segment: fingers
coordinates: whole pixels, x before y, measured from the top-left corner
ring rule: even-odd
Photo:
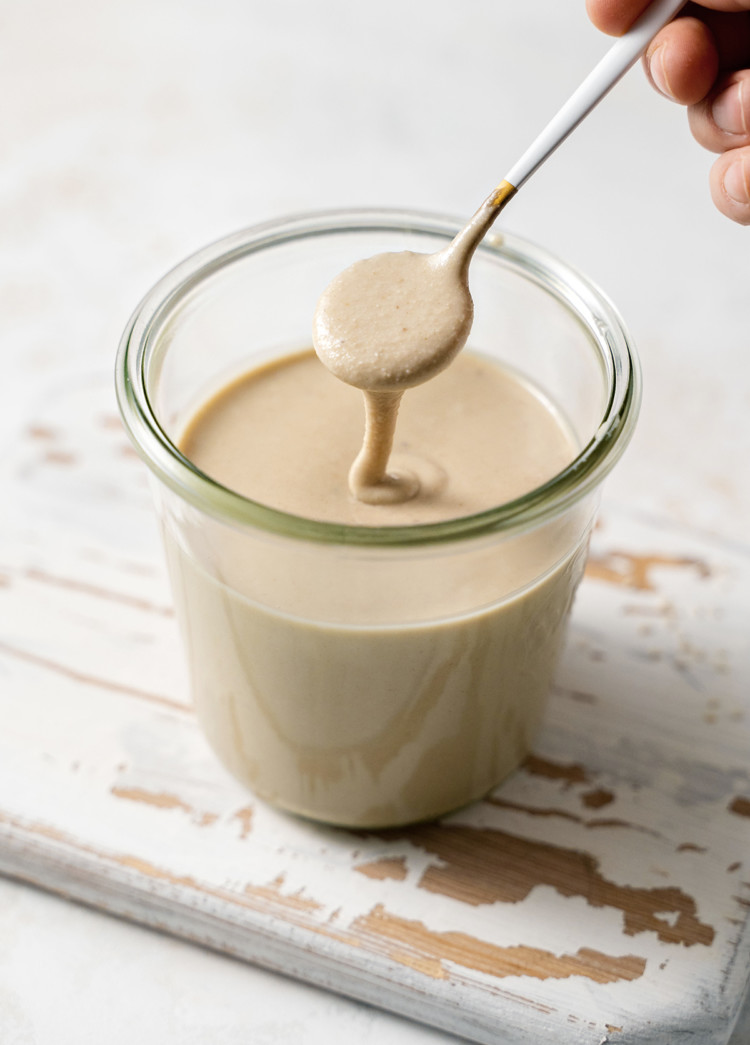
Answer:
[[[697,3],[688,5],[692,8],[702,7],[716,11],[720,11],[734,13],[746,12],[750,10],[750,0],[697,0]]]
[[[698,103],[711,90],[719,69],[719,56],[713,34],[701,20],[689,16],[675,21],[660,31],[649,46],[644,57],[644,66],[652,85],[662,94],[680,104],[690,105]]]
[[[698,142],[708,150],[720,153],[750,145],[750,69],[733,73],[721,79],[707,97],[689,109],[689,119],[691,131]]]
[[[618,36],[623,34],[633,23],[649,4],[650,0],[586,0],[586,7],[589,18],[598,29],[610,35]]]
[[[648,5],[651,0],[586,0],[586,7],[589,18],[598,29],[610,35],[618,36],[626,32]],[[750,11],[750,0],[700,0],[700,3],[689,3],[685,11],[692,14],[697,14],[706,9],[733,13]]]
[[[710,174],[711,195],[716,206],[726,216],[743,225],[750,225],[750,69],[725,77],[704,101],[690,108],[689,115],[691,129],[698,142],[708,149],[722,154],[713,167]]]
[[[750,146],[725,152],[715,163],[710,174],[710,188],[713,201],[717,208],[726,216],[742,225],[750,225]]]
[[[692,133],[699,143],[709,150],[721,153],[710,173],[711,195],[716,206],[724,215],[743,225],[750,225],[750,69],[745,68],[750,54],[750,0],[703,0],[687,5],[683,14],[663,29],[650,44],[644,57],[644,64],[650,82],[659,92],[676,102],[687,106]],[[648,4],[642,0],[586,0],[589,17],[600,30],[616,36],[625,32]]]

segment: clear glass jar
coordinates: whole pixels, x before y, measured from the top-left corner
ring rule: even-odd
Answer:
[[[197,714],[208,739],[224,765],[259,796],[288,810],[333,824],[377,828],[434,817],[484,795],[524,759],[540,720],[576,586],[580,580],[602,480],[625,449],[635,423],[641,394],[635,352],[616,309],[588,280],[537,247],[512,236],[487,236],[470,266],[475,318],[470,345],[529,377],[558,406],[581,448],[571,465],[537,490],[476,515],[429,525],[379,528],[338,525],[290,515],[244,498],[201,473],[177,448],[179,435],[199,405],[243,371],[308,347],[315,301],[330,278],[356,260],[387,250],[435,251],[445,245],[459,227],[455,221],[427,215],[363,210],[291,218],[249,229],[206,248],[170,272],[139,305],[123,336],[117,363],[118,399],[127,430],[151,472]]]

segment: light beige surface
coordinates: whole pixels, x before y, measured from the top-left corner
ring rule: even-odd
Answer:
[[[408,251],[384,253],[358,261],[332,279],[319,299],[313,319],[313,344],[320,359],[337,378],[364,391],[366,421],[363,445],[349,472],[349,488],[356,499],[373,505],[400,504],[424,493],[424,480],[414,468],[388,467],[402,393],[445,370],[465,345],[471,331],[474,309],[469,283],[469,265],[473,253],[499,211],[499,202],[507,197],[508,192],[484,202],[477,212],[447,247],[430,255]]]
[[[3,799],[28,802],[23,811],[82,838],[217,884],[268,883],[285,868],[290,897],[317,876],[293,846],[268,870],[262,860],[282,829],[263,833],[264,810],[256,809],[257,847],[224,848],[244,799],[204,755],[195,729],[180,733],[179,714],[137,696],[144,687],[177,701],[185,696],[165,584],[143,472],[115,427],[111,372],[113,348],[133,304],[165,269],[224,232],[293,211],[374,203],[467,214],[489,171],[501,171],[609,44],[588,25],[581,0],[542,0],[534,5],[383,0],[377,5],[219,0],[209,4],[31,0],[3,5],[0,78],[4,98],[0,258],[3,381],[0,423],[8,471],[20,453],[27,503],[10,487],[1,514],[25,548],[3,535],[4,566],[16,564],[22,579],[4,588],[3,638],[41,662],[3,657],[8,780]],[[594,853],[612,880],[694,893],[700,911],[724,890],[741,896],[731,861],[747,857],[747,819],[722,813],[723,783],[748,796],[743,778],[726,770],[739,763],[748,725],[731,718],[746,706],[749,483],[747,233],[715,215],[705,185],[710,158],[694,145],[679,108],[654,96],[636,68],[509,208],[502,224],[543,244],[587,272],[614,298],[636,337],[645,368],[645,408],[631,449],[607,485],[597,553],[608,565],[581,585],[562,675],[538,752],[565,765],[579,762],[618,798],[597,813],[580,801],[588,786],[521,774],[502,797],[516,809],[492,807],[503,829]],[[348,1041],[410,1045],[457,1040],[397,1017],[18,885],[3,883],[0,1038],[24,1045],[190,1041],[192,1045]],[[586,979],[560,980],[560,1035],[616,1045],[645,1014],[657,1020],[665,1002],[718,1001],[720,981],[698,975],[682,993],[669,975],[690,963],[709,971],[700,946],[648,946],[649,934],[610,940],[588,929],[582,942],[608,952],[647,954],[651,984],[624,984],[630,1005],[598,1005]],[[614,925],[617,915],[539,886],[525,904],[477,908],[476,928],[491,932],[516,912],[527,928],[515,941],[556,948],[537,931]],[[433,894],[354,873],[357,886],[372,888],[360,910],[381,903],[434,929],[473,931]],[[150,806],[109,794],[125,761],[131,788],[176,794],[198,811]],[[552,1015],[526,1005],[530,1042],[548,1039]],[[122,704],[129,712],[116,744],[107,733]],[[464,980],[452,965],[449,995],[465,1002]],[[223,823],[199,828],[208,795]],[[643,785],[653,779],[679,792],[680,804]],[[322,858],[317,877],[330,881],[339,853]],[[679,759],[662,760],[678,730],[685,731]],[[578,817],[639,824],[586,829]],[[596,1029],[564,1022],[568,1012],[598,1020]],[[670,850],[671,840],[708,846],[708,852]],[[416,877],[422,854],[403,845]],[[750,1042],[748,1017],[732,1045]],[[214,877],[200,864],[218,850]],[[493,1012],[509,1000],[510,990],[492,997]],[[698,558],[712,567],[709,578],[689,563]],[[34,786],[18,789],[14,764]],[[549,1004],[555,981],[538,985]],[[718,836],[737,850],[725,860]],[[397,909],[396,887],[409,892]],[[449,147],[463,160],[445,163]]]
[[[360,260],[333,279],[321,296],[314,315],[313,340],[318,356],[331,372],[345,382],[361,389],[376,391],[401,391],[419,384],[443,370],[466,343],[473,317],[472,301],[469,291],[465,258],[455,255],[449,247],[432,255],[405,251],[386,253]]]
[[[588,525],[576,530],[567,516],[527,535],[460,542],[441,554],[421,552],[375,556],[364,572],[342,549],[309,546],[300,558],[297,541],[275,542],[260,533],[218,532],[208,520],[189,536],[168,512],[165,534],[177,611],[185,641],[196,708],[210,742],[226,766],[258,794],[285,807],[332,823],[385,827],[434,816],[482,796],[522,760],[539,723],[574,592],[582,572]],[[397,446],[422,481],[420,493],[404,504],[372,506],[356,501],[348,491],[345,474],[362,425],[360,395],[333,377],[311,351],[249,373],[212,398],[188,425],[180,449],[205,472],[246,495],[307,517],[384,526],[437,520],[477,512],[524,494],[558,472],[574,455],[573,441],[552,408],[526,383],[478,355],[462,354],[444,374],[407,395]]]
[[[472,256],[514,188],[503,181],[446,247],[432,254],[403,251],[383,253],[356,262],[333,278],[319,299],[313,319],[313,341],[316,352],[329,370],[343,381],[364,390],[398,392],[418,385],[445,369],[465,345],[472,327],[473,313],[469,269]]]
[[[226,387],[195,415],[180,440],[181,451],[209,476],[254,500],[305,517],[356,525],[381,526],[422,524],[473,514],[511,501],[549,480],[572,461],[576,451],[572,436],[553,407],[533,386],[475,353],[463,352],[444,373],[405,394],[400,410],[392,465],[417,472],[422,492],[406,504],[366,505],[349,495],[347,475],[362,438],[364,413],[361,393],[332,377],[311,351],[258,370]]]
[[[320,623],[279,614],[246,598],[229,583],[223,584],[205,571],[168,535],[167,546],[177,614],[185,641],[194,705],[208,740],[226,767],[258,795],[284,808],[331,823],[367,827],[393,826],[441,814],[482,796],[518,765],[529,750],[540,721],[572,599],[584,566],[584,541],[550,573],[535,584],[533,563],[529,565],[530,584],[522,593],[478,613],[426,624],[371,627]],[[345,563],[340,576],[328,568],[327,584],[346,584]]]

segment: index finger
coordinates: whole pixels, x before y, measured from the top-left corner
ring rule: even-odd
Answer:
[[[589,18],[598,29],[610,35],[618,36],[626,32],[638,17],[649,5],[647,0],[586,0],[586,7]],[[732,13],[747,12],[750,8],[750,0],[700,0],[700,2],[688,4],[686,9],[681,13],[699,14],[700,7]]]
[[[617,36],[622,35],[629,28],[648,5],[648,0],[586,0],[587,14],[594,25],[600,30],[610,35]]]

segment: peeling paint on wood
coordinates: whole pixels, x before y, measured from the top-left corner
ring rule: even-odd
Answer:
[[[614,957],[586,948],[579,948],[575,954],[555,955],[541,949],[524,946],[496,947],[463,933],[455,932],[434,933],[427,930],[423,923],[395,917],[389,914],[382,905],[377,905],[369,914],[357,920],[356,927],[367,935],[389,941],[388,955],[434,977],[447,978],[445,963],[450,962],[499,978],[521,976],[539,979],[564,979],[579,975],[598,983],[609,983],[619,980],[635,980],[644,974],[646,960],[632,955]]]
[[[371,878],[381,879],[394,879],[398,881],[403,881],[407,875],[406,861],[404,857],[397,857],[393,858],[383,858],[367,863],[355,865],[354,869],[359,872]]]
[[[680,889],[672,887],[642,888],[621,885],[606,878],[601,872],[598,862],[588,853],[521,837],[493,829],[443,823],[436,826],[420,826],[402,835],[392,832],[387,837],[405,837],[412,845],[438,857],[438,863],[429,863],[418,884],[420,888],[439,893],[473,906],[502,902],[516,903],[526,898],[538,886],[548,886],[565,897],[580,896],[593,907],[610,907],[622,913],[625,935],[653,932],[665,943],[711,945],[715,935],[714,927],[699,921],[696,900]]]
[[[750,796],[749,649],[750,553],[683,529],[655,528],[611,508],[593,538],[590,572],[577,597],[570,633],[541,734],[524,766],[489,796],[437,824],[364,835],[321,827],[276,812],[244,791],[215,763],[193,716],[141,465],[122,455],[123,438],[100,387],[61,394],[45,417],[30,420],[5,487],[0,532],[0,707],[6,727],[0,734],[0,870],[54,891],[419,1019],[479,1042],[493,1043],[502,1024],[504,1045],[594,1045],[607,1040],[629,1045],[726,1045],[750,964]],[[47,450],[76,460],[73,468],[43,465]]]
[[[588,777],[584,767],[574,764],[561,764],[542,758],[537,755],[529,755],[522,766],[527,773],[553,780],[562,780],[568,785],[584,783],[588,783]]]
[[[657,591],[657,585],[653,575],[656,569],[691,569],[701,578],[709,578],[710,570],[706,563],[695,558],[675,556],[663,554],[634,554],[620,550],[610,550],[604,555],[595,553],[590,556],[586,569],[586,575],[590,578],[642,591]]]
[[[581,796],[583,804],[590,808],[598,809],[609,804],[615,800],[614,794],[608,790],[603,788],[599,788],[591,791],[587,792]]]
[[[107,689],[171,708],[192,713],[191,709],[179,702],[168,697],[106,679],[100,675],[88,674],[66,665],[24,649],[13,647],[5,642],[0,642],[0,653],[7,657],[30,663],[49,672],[63,676],[76,683],[101,689]]]
[[[729,807],[730,812],[734,813],[739,816],[750,817],[750,798],[739,796],[732,800]]]

